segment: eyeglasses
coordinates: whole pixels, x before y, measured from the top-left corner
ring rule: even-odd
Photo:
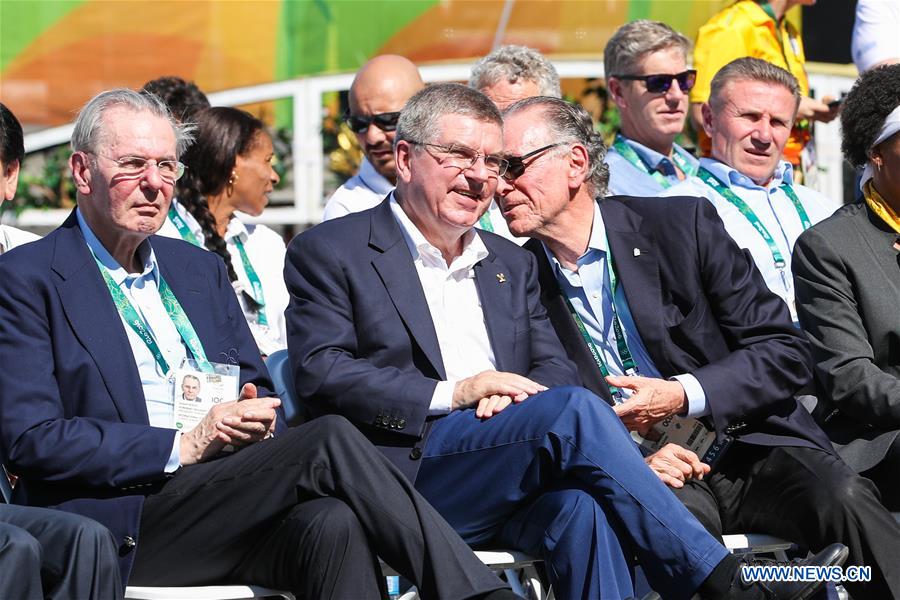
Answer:
[[[435,149],[441,154],[440,158],[429,151],[442,165],[454,167],[462,171],[468,170],[475,165],[479,158],[483,158],[485,166],[493,175],[502,176],[507,172],[509,164],[506,159],[498,155],[479,153],[472,149],[459,144],[444,145],[418,142],[411,140],[405,140],[409,143],[425,147],[427,152],[429,148]]]
[[[508,167],[504,176],[507,181],[512,181],[523,175],[525,171],[533,162],[526,164],[523,161],[555,147],[567,144],[570,142],[559,142],[539,148],[521,156],[507,156]]]
[[[670,88],[673,80],[677,81],[680,89],[684,92],[691,90],[695,83],[697,71],[693,69],[690,69],[677,74],[626,75],[611,75],[613,77],[624,80],[637,80],[644,81],[648,92],[653,93],[666,93]]]
[[[137,176],[142,175],[151,164],[155,164],[159,172],[160,177],[164,180],[173,183],[179,179],[184,173],[187,167],[181,162],[174,160],[163,160],[149,159],[137,156],[127,156],[117,159],[112,158],[101,154],[91,153],[96,156],[104,158],[112,162],[116,163],[121,174],[128,176]]]
[[[368,116],[352,115],[348,113],[344,115],[344,119],[352,131],[359,134],[365,133],[372,123],[384,132],[391,132],[396,130],[400,112],[387,112]]]

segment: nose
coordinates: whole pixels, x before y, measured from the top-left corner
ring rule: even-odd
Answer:
[[[504,177],[498,177],[498,184],[496,192],[497,196],[502,199],[503,198],[514,189],[514,185]]]
[[[275,169],[270,164],[270,181],[272,182],[273,186],[278,184],[280,181],[280,177]]]
[[[380,128],[373,123],[370,123],[369,126],[363,135],[366,145],[373,146],[380,144],[386,140],[386,135]]]
[[[751,140],[758,145],[767,145],[771,143],[773,139],[773,129],[769,120],[764,118],[759,120],[751,135]]]
[[[143,173],[142,181],[147,189],[157,191],[163,188],[168,182],[162,178],[157,162],[148,162]]]
[[[671,79],[671,84],[668,90],[666,91],[665,96],[667,100],[680,101],[685,97],[685,92],[681,88],[676,78]]]

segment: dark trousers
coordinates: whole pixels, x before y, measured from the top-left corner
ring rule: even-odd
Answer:
[[[881,494],[881,501],[887,509],[894,512],[900,512],[900,435],[892,443],[883,459],[873,468],[863,472],[861,475],[873,481]]]
[[[504,587],[411,485],[346,419],[329,415],[293,429],[273,439],[262,441],[225,458],[180,469],[158,492],[146,497],[135,561],[129,584],[140,585],[200,585],[226,582],[258,584],[291,591],[304,598],[379,598],[384,594],[376,554],[418,586],[425,598],[465,599]]]
[[[736,444],[731,447],[716,471],[702,481],[690,481],[675,493],[712,534],[754,532],[779,536],[816,552],[832,542],[844,543],[851,550],[847,565],[867,565],[872,567],[872,582],[867,584],[845,584],[854,598],[900,599],[900,527],[880,503],[875,486],[869,480],[857,475],[837,457],[822,450],[798,447],[770,447]]]
[[[0,504],[0,598],[7,600],[39,600],[45,598],[55,599],[104,600],[121,598],[123,594],[117,559],[116,545],[111,533],[99,523],[78,515],[42,508]]]
[[[630,563],[638,556],[654,589],[665,590],[667,599],[688,599],[728,553],[718,540],[709,535],[643,462],[642,456],[617,416],[604,401],[583,388],[561,387],[541,393],[486,420],[477,419],[472,409],[454,412],[435,423],[424,451],[416,486],[466,540],[473,545],[489,544],[523,551],[544,559],[557,598],[564,600],[609,598],[620,600],[634,596]]]

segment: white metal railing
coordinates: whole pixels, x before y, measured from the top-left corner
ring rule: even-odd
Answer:
[[[276,206],[266,209],[261,217],[252,220],[273,225],[293,224],[305,226],[320,222],[324,202],[323,179],[325,160],[321,130],[323,117],[322,96],[326,93],[349,89],[354,73],[308,77],[229,90],[208,94],[212,105],[235,106],[284,99],[292,99],[293,125],[292,151],[294,164],[293,189],[289,192],[293,200],[290,206]],[[817,145],[818,161],[822,170],[817,187],[839,205],[843,194],[839,124],[817,124]],[[602,59],[598,58],[553,61],[561,78],[603,78]],[[28,134],[25,139],[26,152],[32,152],[68,142],[72,132],[72,123]],[[425,82],[464,81],[468,79],[472,62],[421,66],[420,71]],[[17,220],[8,213],[4,219],[23,227],[54,227],[63,221],[68,210],[24,210]],[[824,74],[810,73],[810,82],[818,97],[826,95],[838,96],[852,85],[853,77],[845,74]]]

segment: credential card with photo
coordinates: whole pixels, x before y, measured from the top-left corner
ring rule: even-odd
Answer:
[[[185,359],[180,367],[175,370],[173,377],[173,402],[174,406],[173,427],[180,431],[190,431],[203,419],[210,409],[218,404],[238,399],[240,366],[215,363],[209,363],[211,369],[202,370],[194,359]]]

